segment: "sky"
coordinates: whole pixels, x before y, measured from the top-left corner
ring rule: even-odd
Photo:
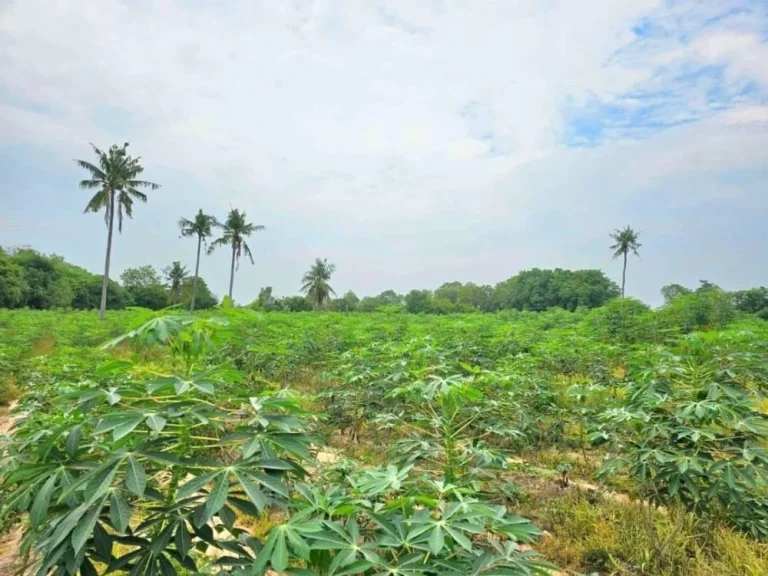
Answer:
[[[194,268],[195,241],[179,238],[177,221],[202,209],[223,219],[231,206],[245,210],[250,221],[267,226],[249,239],[256,265],[244,261],[235,275],[235,300],[246,304],[267,284],[279,295],[297,294],[302,274],[318,256],[337,264],[332,287],[366,296],[388,289],[434,288],[453,279],[491,285],[527,268],[598,268],[619,282],[622,264],[611,257],[609,232],[628,224],[640,232],[640,256],[628,262],[627,294],[658,305],[660,287],[673,282],[695,287],[704,278],[731,290],[768,283],[768,0],[485,0],[269,0],[0,0],[0,246],[28,245],[99,273],[103,268],[107,233],[102,216],[82,213],[90,195],[77,184],[85,175],[72,159],[94,159],[89,143],[105,148],[126,141],[145,167],[144,178],[161,184],[115,239],[111,275],[147,263],[160,269],[176,259]],[[228,290],[229,254],[223,250],[201,260],[201,274],[220,297]]]

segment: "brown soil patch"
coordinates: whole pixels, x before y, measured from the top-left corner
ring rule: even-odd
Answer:
[[[21,531],[18,527],[14,527],[9,533],[0,535],[0,575],[9,576],[22,570],[24,566],[23,559],[18,556],[21,538]],[[14,400],[7,409],[0,411],[0,436],[7,434],[13,426],[19,416],[12,416],[12,411],[17,406]]]

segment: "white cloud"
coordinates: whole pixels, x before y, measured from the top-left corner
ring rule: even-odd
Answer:
[[[201,186],[180,190],[176,181],[164,182],[168,210],[194,211],[199,203],[225,210],[231,204],[313,232],[322,228],[341,265],[354,269],[341,279],[352,284],[358,271],[365,269],[364,289],[376,289],[387,278],[377,265],[392,267],[391,255],[415,259],[399,266],[408,287],[452,276],[451,261],[470,274],[473,260],[458,247],[445,248],[444,239],[456,230],[467,245],[488,243],[483,230],[524,229],[527,221],[566,202],[575,220],[595,229],[621,214],[598,196],[608,194],[606,183],[637,192],[664,178],[697,172],[703,164],[724,169],[764,160],[762,153],[764,108],[748,102],[695,131],[653,136],[652,144],[611,144],[598,150],[563,151],[567,104],[576,108],[594,100],[640,110],[648,101],[630,96],[646,89],[662,93],[672,71],[689,65],[722,64],[732,82],[765,82],[765,44],[760,42],[755,21],[735,13],[711,25],[712,17],[728,10],[724,3],[601,0],[497,3],[383,1],[213,2],[170,0],[150,2],[15,0],[0,7],[0,144],[31,143],[65,159],[89,154],[85,144],[129,140],[146,161],[148,178],[154,167],[179,174]],[[687,122],[709,115],[711,80],[685,84],[659,118]],[[278,285],[288,292],[293,268],[284,261],[316,254],[293,235],[283,238],[277,221],[266,234],[293,244],[274,257]],[[547,265],[547,258],[557,260],[559,251],[529,250],[519,263]],[[365,236],[400,239],[392,242],[363,253],[351,244]],[[642,38],[632,27],[647,19],[665,31]],[[490,268],[493,258],[474,258],[477,275],[497,280]],[[604,184],[581,204],[575,203],[587,185]],[[17,106],[21,99],[46,106],[43,112]],[[430,259],[433,274],[417,261]]]

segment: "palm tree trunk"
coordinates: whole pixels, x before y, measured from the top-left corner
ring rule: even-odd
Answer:
[[[107,300],[108,286],[113,232],[114,214],[114,207],[115,199],[114,192],[110,192],[110,198],[108,232],[108,237],[102,290],[99,317],[102,321],[105,317],[105,315]]]
[[[623,264],[622,285],[622,292],[621,294],[623,299],[625,296],[625,283],[626,279],[627,257],[627,252],[625,251],[623,255]]]
[[[202,236],[198,236],[198,240],[197,255],[195,273],[193,281],[193,286],[191,302],[190,308],[190,312],[194,312],[197,288],[197,284],[199,269],[200,258],[201,248]]]
[[[231,269],[230,277],[229,294],[230,301],[231,299],[232,301],[233,287],[235,267],[235,260],[236,250],[233,244],[232,250]]]

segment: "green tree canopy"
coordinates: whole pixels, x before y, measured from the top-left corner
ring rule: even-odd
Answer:
[[[311,268],[304,275],[302,279],[303,284],[301,290],[313,304],[318,309],[323,308],[329,301],[331,294],[335,295],[335,292],[329,283],[332,275],[335,271],[335,265],[324,259],[317,258]]]
[[[495,310],[510,309],[541,311],[553,307],[559,307],[569,310],[574,310],[579,307],[590,308],[601,306],[619,294],[618,286],[598,270],[582,270],[574,271],[559,269],[552,270],[532,269],[520,273],[497,285],[490,299],[491,303],[490,308]]]
[[[163,269],[163,273],[167,282],[166,286],[170,290],[172,302],[174,304],[181,302],[181,291],[184,283],[189,277],[188,269],[178,261],[174,261],[171,265]]]

